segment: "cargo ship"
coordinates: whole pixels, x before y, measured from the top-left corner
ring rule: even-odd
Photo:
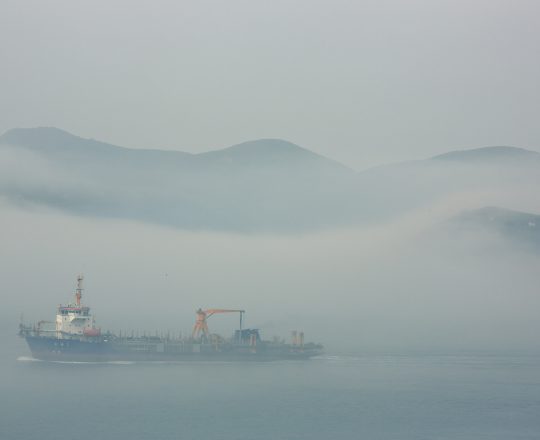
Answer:
[[[258,329],[242,328],[244,310],[236,309],[198,309],[192,333],[188,337],[165,335],[157,336],[143,335],[127,332],[122,333],[104,332],[97,326],[88,306],[82,304],[83,288],[83,278],[80,274],[77,279],[74,302],[58,306],[55,322],[42,321],[32,325],[20,324],[19,335],[25,338],[34,359],[49,361],[84,362],[139,361],[246,361],[295,360],[308,359],[322,353],[322,345],[313,343],[305,343],[303,332],[293,331],[288,343],[281,339],[262,340]],[[209,332],[207,319],[220,313],[237,313],[239,317],[239,327],[229,339]]]

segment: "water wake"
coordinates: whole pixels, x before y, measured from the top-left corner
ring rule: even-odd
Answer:
[[[18,363],[19,362],[42,362],[38,359],[36,359],[32,357],[25,356],[21,356],[17,358]]]

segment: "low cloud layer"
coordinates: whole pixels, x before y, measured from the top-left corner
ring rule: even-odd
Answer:
[[[489,232],[451,237],[438,220],[445,218],[426,211],[381,226],[293,236],[250,236],[220,233],[188,232],[120,220],[89,220],[40,209],[21,209],[5,202],[1,206],[0,230],[2,234],[0,265],[6,269],[0,281],[3,294],[2,319],[13,322],[23,310],[27,320],[53,319],[56,304],[70,300],[76,273],[85,272],[87,289],[84,300],[92,306],[100,325],[105,329],[137,329],[141,331],[190,331],[195,309],[199,307],[241,307],[247,310],[247,325],[261,328],[266,336],[288,337],[290,330],[303,329],[311,340],[322,341],[330,350],[441,349],[536,349],[539,325],[536,312],[540,303],[537,287],[540,281],[539,256],[515,248]],[[211,324],[213,330],[226,334],[236,326],[236,317],[217,317]]]

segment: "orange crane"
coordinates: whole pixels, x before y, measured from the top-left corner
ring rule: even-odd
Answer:
[[[245,312],[244,310],[232,309],[212,309],[202,310],[200,307],[196,312],[196,322],[193,329],[192,336],[194,339],[200,335],[201,331],[205,337],[208,337],[209,332],[207,323],[207,319],[211,316],[215,314],[224,313],[240,313],[240,330],[242,330],[242,317]]]

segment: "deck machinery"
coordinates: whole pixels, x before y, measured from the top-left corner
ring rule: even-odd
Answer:
[[[19,334],[25,338],[34,358],[51,361],[77,361],[96,362],[119,361],[191,361],[210,360],[225,361],[305,359],[321,354],[322,348],[321,344],[305,343],[303,333],[294,331],[291,343],[275,338],[271,341],[262,340],[258,329],[242,329],[244,310],[234,309],[197,309],[196,320],[191,336],[186,338],[168,335],[154,336],[103,332],[97,326],[88,306],[82,304],[83,289],[82,284],[83,278],[81,274],[77,279],[74,303],[58,306],[55,323],[42,321],[34,325],[20,324]],[[239,313],[240,326],[231,338],[224,338],[209,331],[207,320],[214,315],[223,313]]]

